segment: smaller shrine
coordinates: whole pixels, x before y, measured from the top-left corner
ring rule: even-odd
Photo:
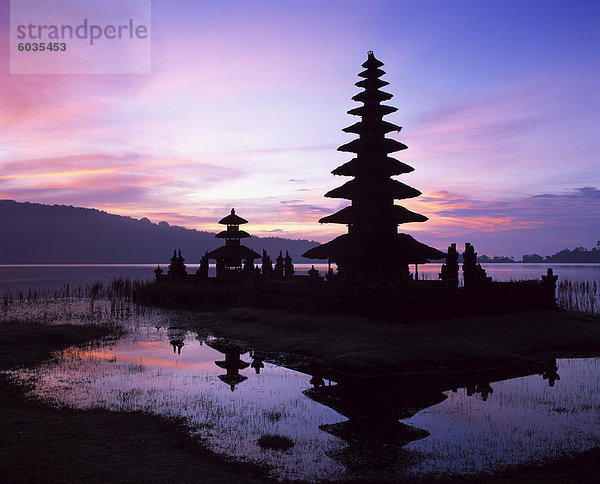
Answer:
[[[217,278],[224,277],[230,272],[237,272],[246,269],[251,271],[254,266],[254,260],[262,256],[251,249],[241,244],[240,240],[243,238],[249,238],[250,234],[238,227],[249,222],[236,214],[233,207],[229,215],[221,219],[218,223],[222,225],[226,225],[226,230],[220,232],[214,237],[224,239],[226,244],[206,254],[208,258],[216,260]]]

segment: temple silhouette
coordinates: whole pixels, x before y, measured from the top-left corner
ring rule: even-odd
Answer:
[[[229,215],[221,219],[218,223],[227,227],[225,231],[222,231],[216,234],[215,238],[225,239],[225,244],[217,249],[212,251],[207,254],[208,259],[212,259],[216,260],[217,277],[222,277],[226,274],[232,271],[238,271],[242,269],[242,261],[246,261],[246,269],[253,270],[253,260],[262,256],[240,243],[240,239],[245,238],[249,238],[250,234],[243,230],[239,230],[239,226],[249,222],[236,214],[233,207]]]
[[[307,251],[302,256],[313,259],[326,259],[337,264],[339,277],[359,281],[388,280],[406,280],[409,276],[408,264],[421,264],[444,257],[445,253],[417,241],[409,235],[397,231],[398,225],[411,222],[425,222],[428,218],[398,205],[393,201],[417,197],[421,192],[390,177],[414,171],[410,166],[387,155],[407,149],[406,145],[385,136],[389,132],[402,130],[399,126],[383,120],[384,116],[398,110],[394,107],[380,104],[392,98],[391,94],[381,91],[381,87],[390,84],[379,78],[386,73],[380,69],[383,65],[370,50],[367,61],[361,65],[366,69],[357,75],[365,79],[354,84],[364,90],[351,99],[364,104],[347,112],[360,117],[360,121],[344,129],[344,132],[356,134],[360,137],[339,147],[338,151],[355,153],[357,157],[331,171],[335,175],[355,177],[343,185],[326,193],[325,197],[351,200],[351,205],[333,214],[320,219],[319,223],[334,223],[347,225],[348,233]]]
[[[415,240],[412,236],[398,231],[398,225],[425,222],[429,218],[395,203],[420,196],[420,191],[393,178],[414,171],[412,167],[389,155],[407,149],[407,145],[386,136],[402,128],[382,119],[398,109],[384,103],[393,97],[380,89],[389,83],[380,78],[386,73],[381,69],[383,65],[370,50],[356,86],[363,89],[351,99],[363,105],[347,111],[361,120],[342,130],[359,137],[337,148],[341,152],[353,153],[355,157],[333,170],[332,174],[351,178],[342,185],[327,192],[324,197],[348,200],[351,204],[321,219],[319,223],[346,224],[348,232],[305,252],[303,257],[329,261],[328,271],[322,277],[314,266],[304,274],[297,274],[290,254],[282,249],[273,260],[263,247],[260,254],[242,244],[240,240],[249,238],[250,234],[239,227],[249,222],[238,215],[234,209],[217,223],[227,227],[215,235],[217,239],[224,239],[224,245],[204,254],[195,274],[188,274],[181,251],[175,250],[166,275],[159,266],[155,271],[157,285],[148,285],[136,292],[137,301],[169,307],[184,307],[196,309],[215,309],[226,307],[276,308],[321,313],[352,314],[404,322],[436,317],[497,313],[526,310],[556,308],[556,277],[550,268],[541,281],[493,282],[478,262],[476,249],[467,241],[463,254],[462,272],[464,285],[460,285],[459,255],[455,242],[449,245],[446,253]],[[418,280],[418,265],[445,258],[437,280]],[[216,277],[209,277],[209,260],[216,260]],[[409,264],[416,266],[413,276],[409,271]],[[253,262],[260,258],[260,267]],[[331,267],[337,265],[337,274]]]

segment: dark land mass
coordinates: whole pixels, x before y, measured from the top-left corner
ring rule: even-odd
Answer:
[[[528,254],[523,256],[522,262],[529,263],[600,263],[600,242],[598,246],[599,247],[589,250],[583,247],[578,247],[572,250],[564,249],[552,255],[546,256],[544,257],[537,254]]]
[[[92,209],[58,205],[47,205],[27,202],[23,203],[10,200],[0,200],[0,220],[2,224],[0,235],[0,264],[7,264],[148,263],[168,262],[175,249],[180,250],[188,263],[198,263],[203,254],[222,245],[222,240],[216,239],[214,233],[199,231],[177,226],[171,226],[165,222],[155,224],[144,218],[140,220]],[[315,241],[286,239],[275,237],[251,237],[244,243],[260,254],[264,248],[274,260],[280,251],[288,251],[294,262],[312,262],[300,257],[304,252],[319,244]],[[219,229],[217,218],[214,229]]]
[[[252,347],[268,352],[290,354],[317,359],[325,364],[332,379],[349,378],[381,378],[414,376],[429,377],[506,367],[521,362],[566,357],[588,357],[600,355],[600,316],[582,313],[555,311],[534,311],[484,316],[466,316],[403,324],[349,315],[306,314],[279,310],[239,308],[230,310],[217,317],[212,315],[199,322],[200,326],[208,325],[219,336],[247,341]]]
[[[523,255],[521,260],[517,261],[510,257],[502,256],[495,256],[481,255],[477,256],[477,263],[538,263],[542,264],[553,263],[600,263],[600,246],[589,250],[583,247],[578,247],[572,250],[564,249],[552,255],[542,256],[538,254],[527,254]],[[461,264],[463,261],[461,252],[458,259]],[[437,262],[444,262],[442,260]]]

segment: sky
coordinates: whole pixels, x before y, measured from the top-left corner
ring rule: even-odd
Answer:
[[[315,1],[153,0],[151,19],[151,69],[149,74],[9,74],[9,0],[0,2],[0,198],[51,204],[75,205],[207,231],[219,231],[218,221],[232,209],[250,222],[245,227],[252,235],[303,238],[324,242],[346,232],[345,225],[317,223],[319,219],[349,204],[347,200],[325,198],[323,194],[351,179],[330,174],[353,156],[335,149],[357,137],[340,131],[359,120],[345,112],[360,105],[350,98],[361,91],[354,84],[370,49],[384,64],[386,91],[395,96],[386,103],[399,109],[385,119],[404,128],[388,136],[406,144],[409,149],[393,155],[416,170],[395,178],[423,192],[419,198],[395,202],[430,218],[427,222],[400,225],[399,230],[442,250],[455,241],[460,249],[469,241],[480,254],[520,257],[532,253],[548,255],[565,248],[595,247],[600,238],[600,55],[600,2],[579,0],[475,0]]]

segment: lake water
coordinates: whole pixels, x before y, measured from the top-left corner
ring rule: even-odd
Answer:
[[[18,298],[19,292],[26,298],[30,291],[45,292],[58,296],[65,295],[59,291],[68,285],[71,293],[79,288],[84,290],[86,286],[98,282],[106,284],[118,277],[125,279],[145,281],[154,279],[154,270],[158,264],[146,264],[128,265],[124,264],[104,265],[88,265],[0,265],[0,297],[11,294],[12,298]],[[600,264],[554,264],[550,266],[543,264],[529,264],[510,263],[506,264],[484,264],[487,274],[497,281],[539,279],[545,274],[548,267],[552,267],[559,278],[557,296],[559,304],[566,309],[600,312]],[[419,279],[437,280],[441,264],[427,264],[418,266],[417,270]],[[312,264],[295,264],[295,270],[297,275],[306,275]],[[327,272],[327,264],[315,264],[315,268],[323,275]],[[188,264],[188,274],[197,270],[199,264]],[[214,277],[216,268],[210,265],[209,276]],[[415,265],[410,265],[411,274],[415,275]],[[568,281],[575,282],[579,286],[566,285]],[[167,270],[168,264],[159,264],[163,269]]]
[[[0,295],[5,291],[51,290],[59,289],[68,284],[73,288],[96,282],[108,282],[117,277],[144,280],[154,280],[154,269],[160,264],[115,264],[109,265],[75,264],[73,265],[0,265]],[[548,267],[552,267],[559,280],[586,281],[600,283],[600,264],[514,264],[482,264],[489,276],[498,281],[538,279],[545,274]],[[418,265],[418,272],[421,279],[437,279],[441,264]],[[295,270],[297,275],[306,275],[312,264],[295,264]],[[321,274],[327,273],[327,264],[314,264]],[[189,264],[187,268],[189,274],[197,270],[199,264]],[[209,276],[215,276],[215,267],[210,265]],[[166,271],[168,262],[159,265]],[[411,273],[415,274],[415,266],[410,265]]]
[[[505,379],[481,374],[476,381],[459,388],[441,385],[416,387],[398,382],[368,387],[362,382],[337,383],[275,364],[277,358],[242,344],[219,339],[202,329],[202,322],[213,315],[138,309],[130,305],[118,320],[129,331],[121,340],[97,342],[84,349],[70,348],[35,369],[11,372],[14,379],[32,385],[31,393],[53,404],[88,408],[99,407],[117,410],[136,410],[184,418],[191,434],[201,436],[212,450],[234,458],[266,464],[275,478],[292,480],[353,479],[392,481],[411,475],[484,473],[524,463],[540,462],[565,453],[583,451],[600,444],[600,358],[552,360],[517,371],[516,378]],[[13,303],[6,316],[24,319],[38,319],[42,311],[47,324],[116,321],[109,302],[71,299]],[[285,435],[295,443],[287,452],[260,448],[256,441],[264,433]]]

